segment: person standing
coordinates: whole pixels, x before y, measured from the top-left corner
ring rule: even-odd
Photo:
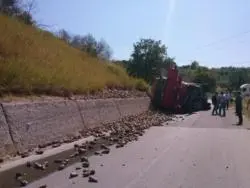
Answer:
[[[217,107],[218,113],[220,116],[221,112],[221,93],[218,93],[217,98]]]
[[[235,105],[236,115],[237,115],[239,120],[237,125],[239,126],[243,124],[243,120],[242,109],[242,100],[241,93],[239,92],[237,92],[237,95],[235,101]]]
[[[231,96],[229,92],[227,92],[226,95],[226,110],[228,110],[230,102],[231,102]]]
[[[226,115],[226,109],[225,111],[226,105],[226,98],[224,92],[221,92],[221,94],[219,98],[219,115],[225,117]],[[220,113],[223,112],[223,114]]]
[[[212,115],[217,115],[218,113],[217,109],[218,111],[218,96],[217,91],[212,97],[212,102],[213,106]]]
[[[229,102],[228,100],[229,96],[228,92],[226,92],[225,95],[225,109],[228,110]]]

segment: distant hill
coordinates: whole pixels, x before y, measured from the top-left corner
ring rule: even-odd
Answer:
[[[199,72],[205,72],[216,81],[216,86],[219,90],[223,90],[227,89],[232,90],[238,90],[240,86],[241,85],[245,83],[250,83],[250,67],[229,67],[213,68],[209,68],[202,66],[198,66],[194,68],[189,65],[184,65],[186,66],[181,66],[179,67],[180,73],[185,81],[193,81],[198,71]]]

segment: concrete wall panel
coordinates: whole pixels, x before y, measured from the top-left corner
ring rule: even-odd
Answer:
[[[0,107],[0,157],[5,156],[7,154],[11,154],[15,152],[16,152],[15,148],[12,141],[9,131],[9,127],[8,127],[2,107]]]
[[[109,122],[117,120],[120,118],[120,114],[118,109],[116,105],[116,103],[114,103],[113,99],[107,99],[105,100],[102,99],[98,100],[93,100],[87,101],[81,100],[77,101],[79,105],[80,111],[84,119],[84,124],[85,122],[86,127],[90,128],[98,126],[101,126],[101,123]]]
[[[3,106],[9,119],[9,122],[14,140],[17,144],[17,148],[22,151],[22,150],[32,148],[40,144],[45,144],[54,141],[62,139],[68,136],[72,136],[77,134],[79,129],[84,127],[77,107],[75,101],[57,101],[55,102],[24,103],[8,104],[3,104]]]
[[[120,112],[121,112],[121,116],[126,116],[136,114],[138,114],[142,112],[147,110],[149,108],[149,104],[150,102],[149,98],[133,98],[129,99],[116,99],[115,101],[118,107]]]

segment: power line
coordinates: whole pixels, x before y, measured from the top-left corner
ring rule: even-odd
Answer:
[[[224,62],[221,64],[231,64],[228,66],[233,66],[231,65],[237,66],[237,64],[240,64],[239,68],[240,67],[245,67],[249,68],[250,66],[250,60],[246,60],[248,61],[240,61],[228,62]],[[201,62],[202,64],[206,64],[209,62],[200,60],[197,62]],[[187,60],[191,62],[194,60]],[[185,65],[187,64],[182,64]]]
[[[231,39],[233,39],[246,34],[250,33],[250,30],[247,30],[242,32],[226,37],[222,38],[216,41],[209,43],[197,48],[198,51],[200,48],[204,48],[212,46],[223,42],[227,41]]]
[[[204,45],[199,47],[199,48],[197,47],[195,51],[194,49],[194,52],[198,50],[202,50],[200,49],[208,47],[221,43],[222,43],[229,40],[240,37],[240,36],[245,35],[249,33],[250,33],[250,30],[246,30],[246,31],[241,32],[233,35],[222,38],[218,40]],[[250,65],[250,61],[244,61],[240,62],[233,62],[233,64],[242,63],[249,63],[249,67]],[[213,49],[216,51],[223,49],[225,47],[221,47],[218,49]],[[237,41],[240,43],[244,43],[246,41]],[[186,59],[185,61],[190,61],[190,62],[194,60],[188,59],[190,60]],[[200,61],[203,62],[205,61]]]

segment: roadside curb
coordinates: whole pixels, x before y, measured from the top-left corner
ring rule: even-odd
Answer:
[[[13,160],[8,161],[2,165],[1,164],[0,173],[7,170],[14,168],[18,166],[26,164],[28,162],[33,162],[39,160],[44,159],[51,156],[62,153],[63,152],[71,150],[74,146],[76,144],[80,144],[94,140],[94,138],[93,136],[89,136],[91,137],[84,138],[74,142],[66,144],[64,144],[56,148],[47,148],[42,155],[31,155],[25,158],[19,158],[21,157],[15,158],[11,159]]]

